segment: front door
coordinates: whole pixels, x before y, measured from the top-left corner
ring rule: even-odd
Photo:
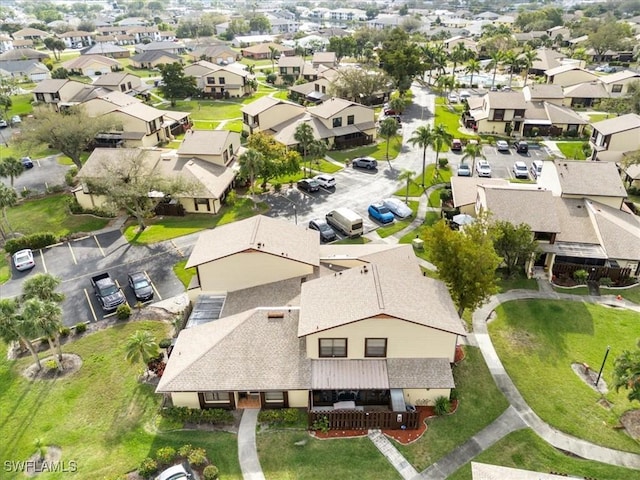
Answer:
[[[238,397],[238,403],[237,408],[241,409],[248,408],[261,408],[261,401],[259,392],[239,392]]]

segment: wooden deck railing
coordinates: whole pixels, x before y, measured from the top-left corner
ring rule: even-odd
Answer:
[[[380,429],[406,429],[410,430],[417,429],[419,425],[419,412],[413,412],[371,411],[347,410],[335,410],[331,411],[308,411],[308,423],[310,427],[317,421],[321,421],[323,417],[327,418],[330,430],[343,429],[357,430]]]

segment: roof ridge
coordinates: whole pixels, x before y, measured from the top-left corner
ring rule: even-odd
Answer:
[[[260,226],[261,216],[256,216],[255,219],[254,225],[250,238],[249,245],[255,245],[258,232]]]
[[[378,303],[378,307],[382,310],[385,310],[385,305],[383,292],[381,286],[380,278],[377,265],[371,262],[370,265],[374,279],[374,284]]]

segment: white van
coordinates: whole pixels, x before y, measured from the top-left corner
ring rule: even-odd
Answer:
[[[357,237],[363,235],[363,218],[353,211],[347,208],[338,208],[330,212],[325,216],[327,223],[339,231],[351,238]]]
[[[543,162],[540,160],[534,160],[531,165],[530,171],[534,179],[537,179],[541,174],[543,166]]]

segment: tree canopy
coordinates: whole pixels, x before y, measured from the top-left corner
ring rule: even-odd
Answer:
[[[518,225],[515,225],[507,221],[497,221],[492,225],[493,239],[493,243],[496,253],[502,257],[507,270],[507,275],[511,275],[515,270],[518,264],[528,260],[536,253],[538,246],[533,234],[529,225],[523,223]]]
[[[284,175],[297,173],[300,169],[300,156],[298,152],[287,148],[268,135],[259,132],[250,136],[247,143],[247,147],[261,154],[258,158],[255,173],[256,177],[261,177],[264,186],[272,178]],[[243,165],[245,162],[241,156],[239,160],[241,176],[247,169]]]
[[[350,68],[346,68],[338,71],[338,76],[329,89],[332,95],[366,105],[372,105],[375,94],[380,92],[389,91],[391,80],[387,74],[381,70],[375,69],[370,70]]]
[[[412,79],[417,75],[421,75],[424,71],[420,49],[415,42],[410,41],[408,34],[399,28],[395,28],[384,41],[381,48],[378,53],[383,70],[387,72],[393,79],[397,88],[403,91],[409,89]]]
[[[640,402],[640,341],[638,341],[636,351],[625,350],[614,360],[614,371],[613,375],[614,381],[614,385],[617,391],[621,388],[628,390],[628,399],[631,401],[636,401]]]
[[[198,93],[195,76],[184,76],[184,67],[178,62],[159,66],[163,83],[160,88],[163,95],[170,100],[172,106],[176,106],[176,100],[190,97]]]

